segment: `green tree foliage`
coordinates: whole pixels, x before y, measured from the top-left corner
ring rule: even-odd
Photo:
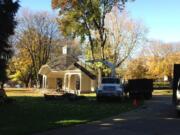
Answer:
[[[1,88],[3,88],[3,84],[7,81],[7,72],[6,74],[7,64],[8,60],[11,58],[12,54],[12,48],[10,44],[8,42],[10,36],[14,34],[14,29],[16,25],[15,16],[16,12],[18,11],[19,5],[19,1],[7,0],[0,0],[0,70],[0,78]]]
[[[91,53],[91,59],[94,60],[96,59],[94,52],[97,46],[99,46],[100,50],[99,51],[101,58],[101,59],[105,59],[105,47],[107,39],[107,32],[105,28],[105,20],[106,14],[110,12],[115,5],[117,5],[121,10],[127,0],[52,0],[52,5],[53,9],[58,9],[59,11],[59,16],[58,21],[60,25],[60,29],[63,35],[66,36],[74,38],[75,37],[80,37],[81,41],[83,42],[87,41],[90,45]]]
[[[124,8],[125,4],[128,0],[52,0],[52,8],[55,9],[59,10],[59,16],[58,20],[61,32],[64,36],[72,38],[80,38],[82,43],[86,45],[87,45],[89,50],[87,50],[86,59],[91,60],[108,60],[113,58],[111,58],[107,59],[107,55],[114,55],[109,53],[111,48],[109,48],[109,44],[107,43],[108,37],[108,30],[106,29],[105,22],[106,15],[111,12],[114,6],[117,6],[119,11],[120,11]],[[100,62],[98,62],[96,63],[91,64],[92,67],[96,72],[98,68],[99,69],[106,74],[109,74],[109,69],[104,65]],[[132,1],[134,0],[130,0],[128,1]]]
[[[20,84],[24,84],[24,86],[28,87],[28,85],[33,78],[32,78],[34,74],[33,73],[33,67],[32,62],[28,53],[27,50],[26,50],[22,48],[15,48],[21,53],[17,53],[12,59],[9,63],[9,75],[11,80],[16,83]]]

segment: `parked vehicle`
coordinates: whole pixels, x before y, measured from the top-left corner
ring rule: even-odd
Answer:
[[[128,80],[127,90],[129,93],[129,97],[133,99],[138,98],[150,99],[152,97],[153,87],[153,80],[151,79],[130,79],[132,80]]]
[[[180,64],[176,64],[174,65],[173,80],[173,102],[176,107],[176,109],[179,115],[180,113]]]
[[[177,108],[180,112],[180,78],[177,85],[176,96],[176,100]]]
[[[109,97],[114,98],[122,98],[123,96],[124,89],[122,83],[121,83],[119,78],[112,77],[108,77],[106,78],[102,78],[102,82],[100,87],[96,90],[96,94],[97,100],[101,100],[100,99]]]

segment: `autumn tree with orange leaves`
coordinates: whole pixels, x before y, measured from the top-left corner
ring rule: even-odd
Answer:
[[[126,72],[124,76],[124,77],[128,79],[137,78],[146,78],[159,79],[163,79],[164,76],[167,76],[169,80],[171,80],[173,76],[173,68],[174,64],[179,64],[180,62],[180,58],[179,60],[180,54],[180,50],[179,43],[173,44],[175,43],[164,43],[160,41],[149,41],[149,44],[146,44],[146,45],[145,49],[144,47],[139,57],[134,59],[130,60],[127,66]]]

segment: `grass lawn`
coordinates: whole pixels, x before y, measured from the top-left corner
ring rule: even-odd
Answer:
[[[169,89],[165,90],[155,90],[153,91],[153,95],[157,95],[155,96],[161,95],[168,96],[172,96],[173,91]]]
[[[10,104],[0,105],[0,134],[5,135],[27,135],[36,132],[44,131],[50,129],[61,127],[78,124],[84,123],[109,117],[120,114],[120,113],[131,110],[133,107],[131,101],[123,101],[122,103],[118,102],[96,102],[95,95],[90,95],[87,99],[83,99],[78,101],[70,101],[66,100],[56,101],[45,101],[44,97],[40,94],[36,92],[25,90],[8,90],[7,93],[8,96],[16,100],[14,103]]]

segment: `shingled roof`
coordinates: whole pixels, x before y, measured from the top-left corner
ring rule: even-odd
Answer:
[[[54,60],[49,62],[48,65],[49,65],[51,69],[59,71],[57,70],[67,70],[71,69],[72,71],[73,67],[73,63],[77,61],[71,56],[67,55],[60,55],[62,56],[58,57]],[[74,68],[75,70],[75,67]]]

